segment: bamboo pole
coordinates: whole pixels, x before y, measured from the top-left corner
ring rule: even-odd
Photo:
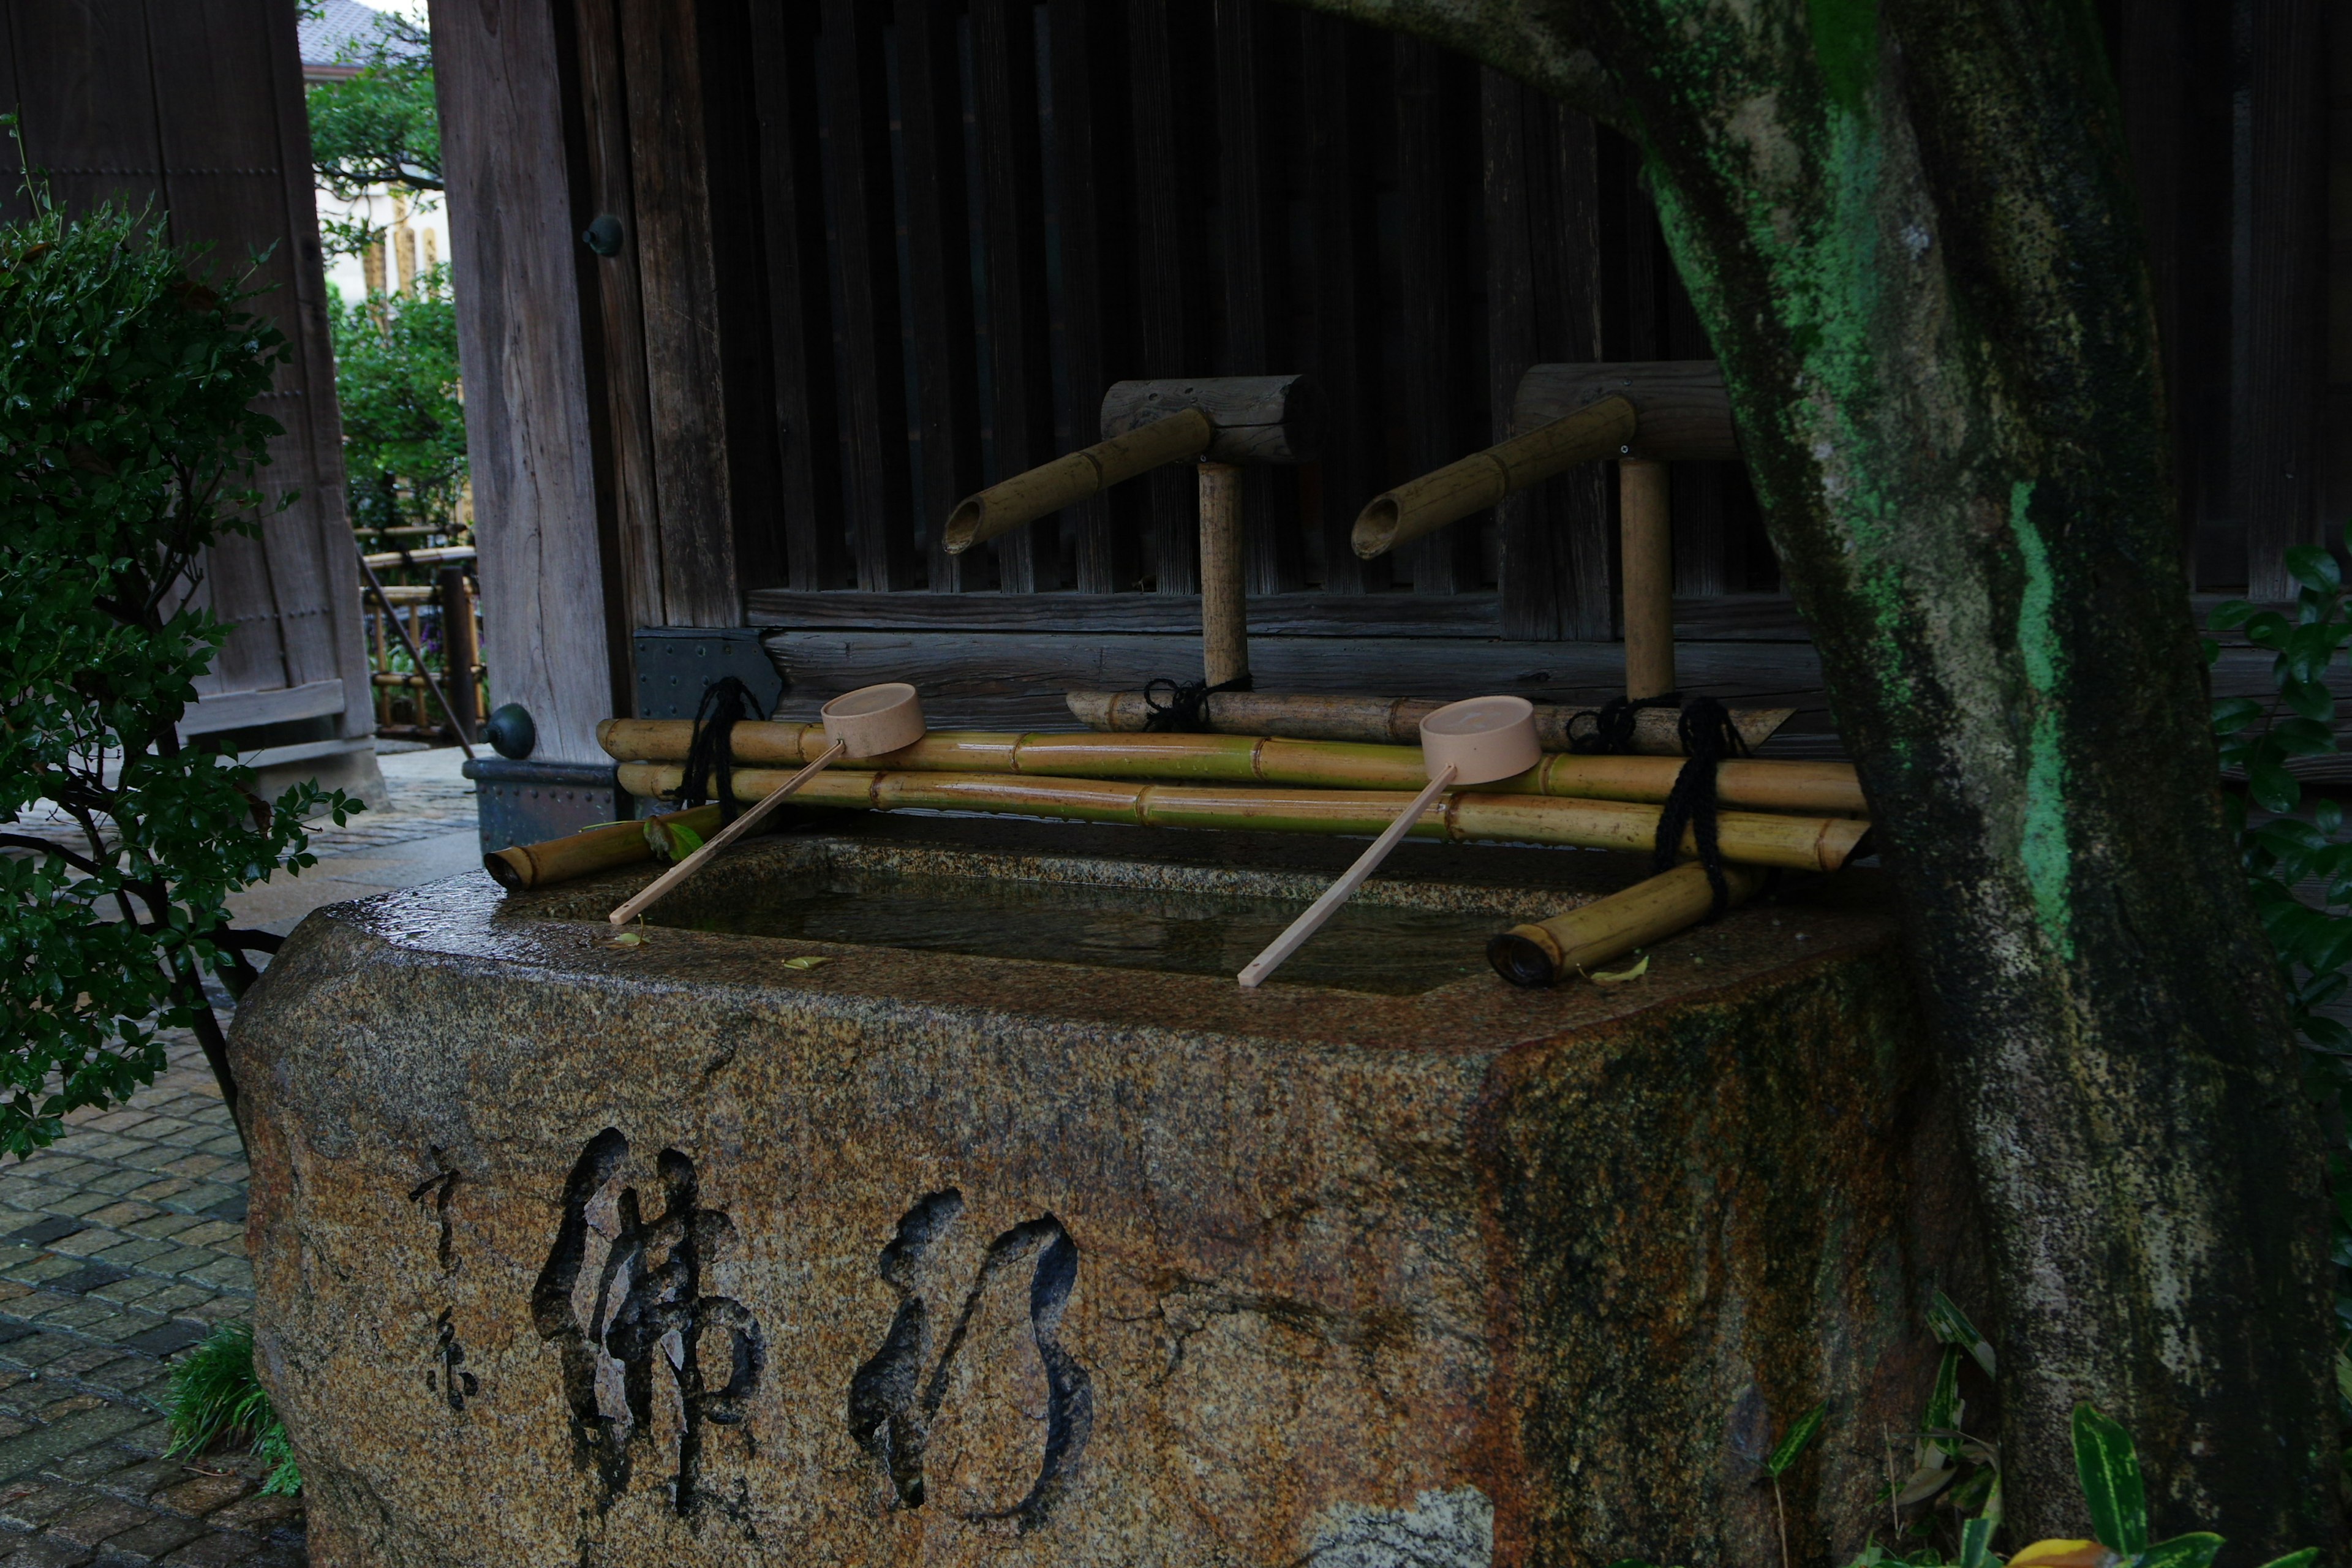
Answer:
[[[1244,534],[1241,490],[1242,473],[1238,466],[1204,460],[1198,465],[1199,549],[1205,683],[1213,687],[1249,678],[1247,640]]]
[[[1289,693],[1217,693],[1206,699],[1207,729],[1219,733],[1370,742],[1410,743],[1417,741],[1419,721],[1444,705],[1442,700]],[[1076,719],[1094,730],[1125,733],[1143,732],[1152,713],[1143,692],[1082,689],[1068,693],[1067,702]],[[1636,712],[1633,746],[1638,755],[1682,756],[1676,711],[1648,708]],[[1549,752],[1570,751],[1570,721],[1592,709],[1538,702],[1535,707],[1539,743]],[[1748,748],[1756,749],[1794,714],[1794,709],[1735,709],[1731,715]]]
[[[1488,956],[1496,970],[1513,984],[1545,987],[1570,974],[1585,974],[1594,966],[1654,942],[1705,920],[1713,910],[1713,891],[1703,867],[1692,862],[1637,883],[1630,888],[1543,921],[1516,926],[1489,942]],[[1752,898],[1766,881],[1764,871],[1736,864],[1724,867],[1730,904],[1736,906]]]
[[[1636,700],[1665,696],[1676,690],[1673,611],[1672,548],[1668,465],[1659,460],[1628,458],[1619,463],[1622,581],[1622,630],[1626,664],[1626,696]]]
[[[1374,498],[1360,512],[1350,540],[1357,554],[1370,560],[1495,504],[1504,498],[1575,465],[1617,454],[1633,440],[1638,418],[1633,403],[1614,395],[1568,416],[1463,458]]]
[[[654,858],[656,854],[651,836],[658,831],[665,845],[670,825],[683,826],[702,836],[719,826],[719,810],[715,805],[681,812],[669,813],[644,820],[614,824],[530,845],[512,847],[484,855],[484,868],[504,889],[518,891],[557,884]]]
[[[1110,736],[1096,733],[936,731],[885,759],[890,771],[991,773],[1061,777],[1268,784],[1324,788],[1415,789],[1427,777],[1420,747],[1217,734],[1159,733]],[[1733,759],[1717,764],[1717,803],[1738,809],[1863,816],[1867,810],[1853,765],[1844,763]],[[1526,775],[1480,787],[1486,792],[1661,804],[1668,797],[1683,764],[1676,757],[1551,754]],[[798,766],[824,746],[822,725],[787,721],[743,721],[735,726],[730,743],[738,764]],[[684,762],[693,726],[687,721],[612,720],[598,726],[598,742],[617,762]]]
[[[796,797],[801,805],[880,810],[919,809],[1001,813],[1128,825],[1370,836],[1384,830],[1412,798],[1409,792],[1179,784],[984,773],[922,773],[834,769],[812,780]],[[1423,814],[1412,831],[1418,837],[1456,841],[1504,841],[1646,851],[1652,847],[1662,809],[1654,805],[1480,792],[1455,793]],[[1860,820],[1727,811],[1717,815],[1718,845],[1728,861],[1814,870],[1833,870],[1862,851],[1871,825]],[[672,764],[625,763],[617,770],[621,787],[643,797],[677,788],[683,770]],[[791,776],[780,770],[738,769],[732,784],[740,799],[765,796]],[[1696,852],[1687,833],[1685,852]]]
[[[974,545],[1100,493],[1104,489],[1167,463],[1206,452],[1217,431],[1208,416],[1198,408],[1189,408],[1013,477],[962,500],[948,517],[942,539],[948,554],[960,554]]]

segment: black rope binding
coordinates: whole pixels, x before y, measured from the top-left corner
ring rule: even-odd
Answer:
[[[1671,870],[1677,863],[1684,833],[1689,829],[1714,897],[1707,920],[1719,919],[1729,905],[1729,890],[1718,846],[1717,769],[1722,759],[1745,755],[1748,750],[1728,710],[1715,698],[1697,695],[1683,705],[1677,730],[1686,759],[1662,809],[1654,847],[1653,875]]]
[[[1213,686],[1204,681],[1179,682],[1164,677],[1149,681],[1142,690],[1149,713],[1143,727],[1146,732],[1203,732],[1209,728],[1208,699],[1214,694],[1252,690],[1252,679],[1246,675]],[[1171,698],[1163,703],[1153,693],[1162,687],[1169,689]]]
[[[1680,693],[1670,692],[1662,696],[1639,700],[1621,697],[1612,699],[1597,710],[1588,710],[1570,715],[1567,725],[1570,751],[1577,754],[1630,754],[1633,751],[1638,711],[1647,708],[1677,708],[1681,702]],[[1592,720],[1592,728],[1580,734],[1577,728],[1579,721]]]
[[[697,710],[688,752],[676,799],[681,808],[691,808],[715,797],[719,806],[722,824],[733,821],[742,805],[732,791],[731,731],[735,722],[760,716],[755,697],[740,679],[728,675],[708,683]]]

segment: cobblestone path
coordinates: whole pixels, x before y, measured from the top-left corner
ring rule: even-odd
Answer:
[[[192,1037],[169,1043],[170,1068],[126,1107],[77,1114],[58,1143],[23,1162],[0,1165],[0,1568],[142,1568],[148,1564],[284,1568],[306,1563],[299,1500],[258,1494],[259,1467],[241,1454],[165,1459],[169,1436],[163,1412],[171,1360],[225,1320],[250,1317],[253,1287],[244,1243],[247,1169],[234,1125]]]

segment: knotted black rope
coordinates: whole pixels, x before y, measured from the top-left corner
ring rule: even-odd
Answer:
[[[741,679],[729,675],[708,684],[696,712],[689,747],[677,796],[680,807],[693,807],[715,797],[719,806],[722,823],[731,822],[741,807],[732,790],[731,730],[737,721],[759,716],[755,698]]]
[[[1727,756],[1746,755],[1748,748],[1728,710],[1717,699],[1697,695],[1683,705],[1678,723],[1679,739],[1686,759],[1662,809],[1654,847],[1653,874],[1662,874],[1676,865],[1685,831],[1689,830],[1714,897],[1708,920],[1719,918],[1729,905],[1729,891],[1717,839],[1717,764]]]
[[[1579,754],[1628,754],[1633,752],[1637,717],[1641,710],[1654,708],[1675,708],[1680,705],[1680,693],[1668,693],[1662,696],[1637,700],[1623,697],[1612,698],[1597,710],[1588,710],[1570,715],[1567,727],[1570,752]],[[1579,721],[1592,720],[1592,727],[1580,734],[1577,728]]]
[[[1202,732],[1209,728],[1208,699],[1216,694],[1252,690],[1252,679],[1247,674],[1213,686],[1204,681],[1181,682],[1162,677],[1148,682],[1143,689],[1148,713],[1143,728],[1146,732]],[[1164,703],[1154,693],[1164,686],[1171,694]]]

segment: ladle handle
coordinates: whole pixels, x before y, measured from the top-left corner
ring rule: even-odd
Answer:
[[[830,763],[845,754],[845,746],[836,742],[780,787],[747,810],[687,858],[612,912],[608,919],[616,926],[625,925],[701,868],[710,858],[743,834]]]
[[[1450,763],[1444,768],[1337,881],[1237,975],[1242,986],[1253,989],[1270,975],[1318,931],[1359,888],[1419,820],[1425,808],[1457,777],[1457,768]]]

